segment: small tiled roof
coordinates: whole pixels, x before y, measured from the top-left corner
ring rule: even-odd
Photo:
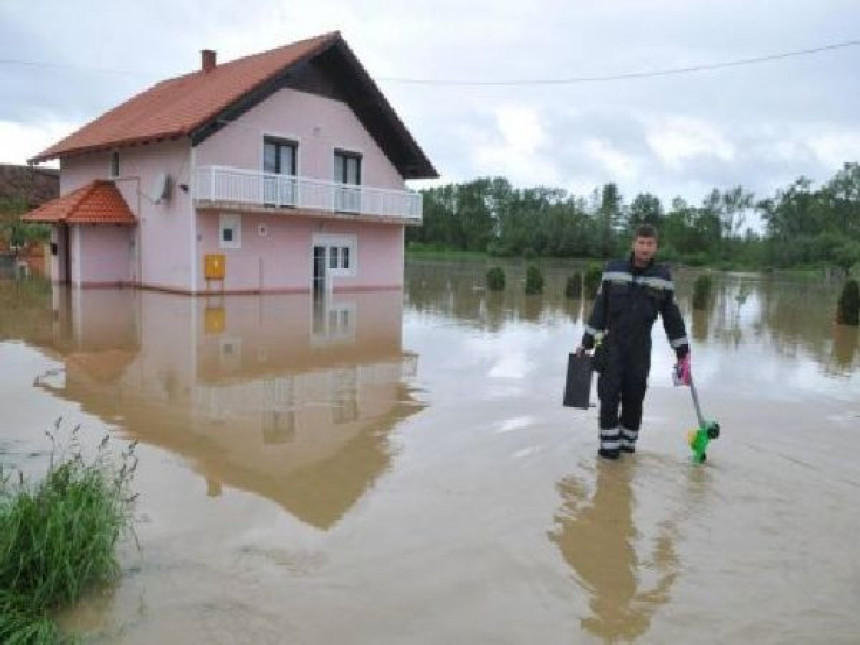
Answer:
[[[30,222],[80,224],[113,224],[135,226],[137,222],[127,203],[113,182],[108,180],[96,180],[65,195],[44,204],[40,207],[24,215],[21,220]]]

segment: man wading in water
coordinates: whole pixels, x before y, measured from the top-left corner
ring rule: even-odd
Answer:
[[[643,403],[650,366],[652,325],[660,313],[665,331],[677,356],[683,380],[689,382],[690,366],[689,347],[683,319],[675,301],[673,284],[668,268],[654,263],[654,256],[657,250],[657,231],[652,225],[638,226],[629,259],[610,261],[606,266],[594,305],[580,345],[576,350],[578,354],[594,348],[596,336],[603,336],[595,357],[595,369],[600,372],[598,383],[600,443],[598,454],[606,459],[618,459],[621,452],[634,453],[642,416]],[[619,425],[619,403],[621,412]]]

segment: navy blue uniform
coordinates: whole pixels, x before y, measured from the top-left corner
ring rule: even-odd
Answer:
[[[606,266],[596,300],[582,339],[582,346],[586,349],[594,348],[596,336],[602,335],[606,354],[605,365],[598,379],[598,396],[600,400],[600,432],[601,450],[610,456],[617,455],[619,449],[634,453],[642,416],[642,408],[650,366],[652,327],[658,315],[662,317],[665,331],[679,358],[685,356],[689,348],[684,322],[676,303],[671,275],[667,267],[650,262],[646,267],[635,267],[632,254],[627,260],[612,260]],[[619,402],[621,406],[621,416],[619,425]]]

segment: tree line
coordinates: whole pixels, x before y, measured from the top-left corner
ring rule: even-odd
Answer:
[[[860,164],[847,162],[833,177],[816,188],[810,179],[802,177],[763,200],[741,186],[725,190],[713,189],[698,205],[677,197],[666,205],[654,194],[640,193],[627,203],[614,183],[605,184],[588,196],[576,196],[556,187],[514,188],[505,177],[483,178],[464,183],[444,185],[423,190],[423,227],[410,227],[405,237],[410,248],[485,252],[497,256],[606,258],[624,253],[630,244],[630,232],[640,223],[654,224],[660,232],[661,258],[696,265],[767,267],[838,266],[846,270],[860,262]],[[750,220],[757,215],[763,225],[760,231],[750,227]]]

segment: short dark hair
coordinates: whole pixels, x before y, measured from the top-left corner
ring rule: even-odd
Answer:
[[[635,237],[652,238],[656,240],[658,237],[658,233],[656,227],[648,223],[638,225],[635,232]]]

